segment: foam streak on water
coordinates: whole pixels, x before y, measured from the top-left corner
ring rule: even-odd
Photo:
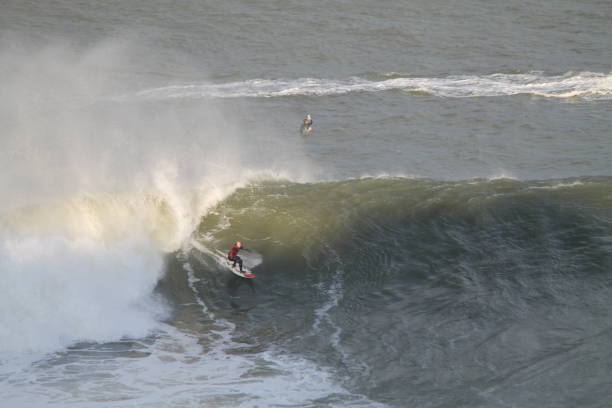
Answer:
[[[358,77],[341,80],[312,78],[286,79],[256,79],[236,82],[212,84],[188,84],[168,86],[141,91],[136,97],[147,99],[186,98],[245,98],[257,97],[266,98],[292,96],[324,96],[337,95],[355,92],[373,92],[395,90],[425,93],[440,97],[454,98],[507,96],[521,94],[554,98],[580,98],[586,100],[604,100],[612,98],[612,74],[585,72],[576,73],[571,72],[561,75],[551,75],[540,72],[532,72],[522,74],[458,75],[437,78],[415,77],[408,76],[376,81],[372,81]]]

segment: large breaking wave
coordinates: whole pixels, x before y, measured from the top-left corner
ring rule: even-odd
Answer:
[[[5,94],[0,100],[0,121],[3,125],[0,184],[0,352],[51,351],[81,340],[105,341],[127,335],[145,335],[166,313],[163,303],[153,298],[152,291],[163,272],[163,255],[178,249],[191,232],[205,209],[258,173],[275,174],[275,169],[287,167],[274,162],[278,154],[264,152],[261,141],[248,136],[220,114],[220,108],[200,103],[178,110],[140,104],[117,104],[101,102],[105,96],[129,87],[121,80],[96,70],[111,71],[124,59],[125,48],[108,41],[84,51],[60,47],[33,49],[1,46],[0,51],[0,84]],[[233,152],[234,164],[227,161],[227,145],[240,144],[240,152]],[[246,164],[249,157],[255,157],[263,163]],[[291,152],[295,147],[288,143],[284,152]]]
[[[505,179],[455,182],[382,178],[311,184],[263,183],[241,189],[214,208],[203,219],[194,238],[199,242],[188,255],[194,275],[202,281],[198,289],[210,310],[220,313],[252,309],[247,320],[237,319],[236,333],[257,349],[274,344],[334,369],[344,387],[366,391],[368,397],[400,406],[425,404],[435,398],[450,405],[458,395],[467,406],[485,406],[508,399],[515,400],[517,390],[547,389],[555,395],[550,401],[561,404],[571,398],[601,400],[607,396],[568,394],[576,381],[575,370],[599,370],[612,361],[612,355],[600,346],[612,336],[607,318],[612,311],[612,257],[612,181],[609,177],[525,182]],[[225,250],[234,239],[241,239],[263,259],[254,263],[257,280],[254,290],[234,279],[208,255],[217,249]],[[599,349],[598,358],[592,358],[591,348]],[[450,393],[437,393],[435,389],[456,390]]]
[[[179,219],[175,200],[162,194],[86,197],[14,210],[3,218],[4,238],[2,253],[3,286],[14,290],[2,299],[3,349],[52,349],[81,340],[108,341],[126,336],[141,338],[157,326],[162,332],[157,345],[126,342],[127,352],[143,357],[130,365],[139,378],[132,380],[121,371],[111,381],[133,387],[125,396],[138,399],[150,386],[151,355],[171,361],[177,357],[164,347],[185,347],[186,360],[206,358],[208,363],[179,370],[197,370],[207,379],[209,367],[231,366],[232,374],[199,381],[195,395],[189,378],[178,381],[178,387],[188,386],[190,398],[226,397],[229,384],[238,372],[243,382],[287,389],[286,398],[252,386],[251,393],[264,393],[267,401],[320,401],[324,404],[375,406],[378,400],[394,406],[423,403],[434,398],[460,398],[472,405],[504,400],[507,393],[547,386],[560,404],[568,399],[575,370],[596,369],[612,360],[600,345],[612,337],[607,320],[611,305],[612,180],[607,176],[542,181],[492,180],[442,181],[383,177],[316,183],[255,180],[210,204],[192,221],[190,241],[176,246]],[[258,277],[247,284],[231,274],[217,258],[238,238],[253,251],[243,255]],[[163,319],[187,335],[183,337],[158,321]],[[164,263],[162,252],[177,249]],[[592,346],[600,350],[596,360],[590,356]],[[172,370],[183,361],[154,370]],[[537,378],[553,378],[560,388]],[[120,357],[123,345],[110,347]],[[455,389],[455,393],[435,393],[439,389]],[[200,355],[194,337],[207,353]],[[406,388],[406,378],[419,378]],[[534,371],[542,375],[526,382]],[[193,191],[188,202],[203,192]]]

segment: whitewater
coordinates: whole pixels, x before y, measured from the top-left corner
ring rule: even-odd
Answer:
[[[483,76],[464,76],[460,75],[438,78],[405,77],[398,74],[379,74],[380,77],[393,77],[389,79],[373,81],[357,77],[344,80],[337,80],[310,78],[303,78],[292,80],[254,79],[242,82],[211,84],[197,84],[175,85],[141,91],[137,95],[140,99],[182,98],[233,98],[256,97],[263,98],[297,96],[331,96],[354,92],[372,92],[398,90],[451,98],[507,96],[521,94],[553,98],[578,98],[588,100],[606,100],[612,98],[612,74],[585,72],[575,73],[571,72],[561,75],[546,75],[540,71],[522,74],[494,74]]]

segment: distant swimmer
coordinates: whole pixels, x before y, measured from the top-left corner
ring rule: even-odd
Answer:
[[[313,130],[312,126],[313,122],[312,118],[310,114],[309,113],[305,119],[304,119],[300,129],[301,134],[305,136],[310,134]]]
[[[247,250],[249,250],[243,247],[242,246],[241,241],[237,241],[230,249],[228,255],[228,260],[233,261],[232,269],[233,268],[237,265],[235,264],[238,263],[240,270],[240,272],[243,272],[243,262],[239,255],[238,254],[241,249]]]

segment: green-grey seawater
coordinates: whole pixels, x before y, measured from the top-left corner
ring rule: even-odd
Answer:
[[[43,2],[5,0],[0,15],[0,387],[1,406],[151,407],[602,407],[611,405],[612,219],[612,10],[609,1],[390,1],[147,1],[107,2],[56,0]],[[257,277],[247,281],[230,273],[224,256],[237,239],[250,250],[239,253]],[[308,113],[314,118],[313,133],[302,137],[298,128]]]

